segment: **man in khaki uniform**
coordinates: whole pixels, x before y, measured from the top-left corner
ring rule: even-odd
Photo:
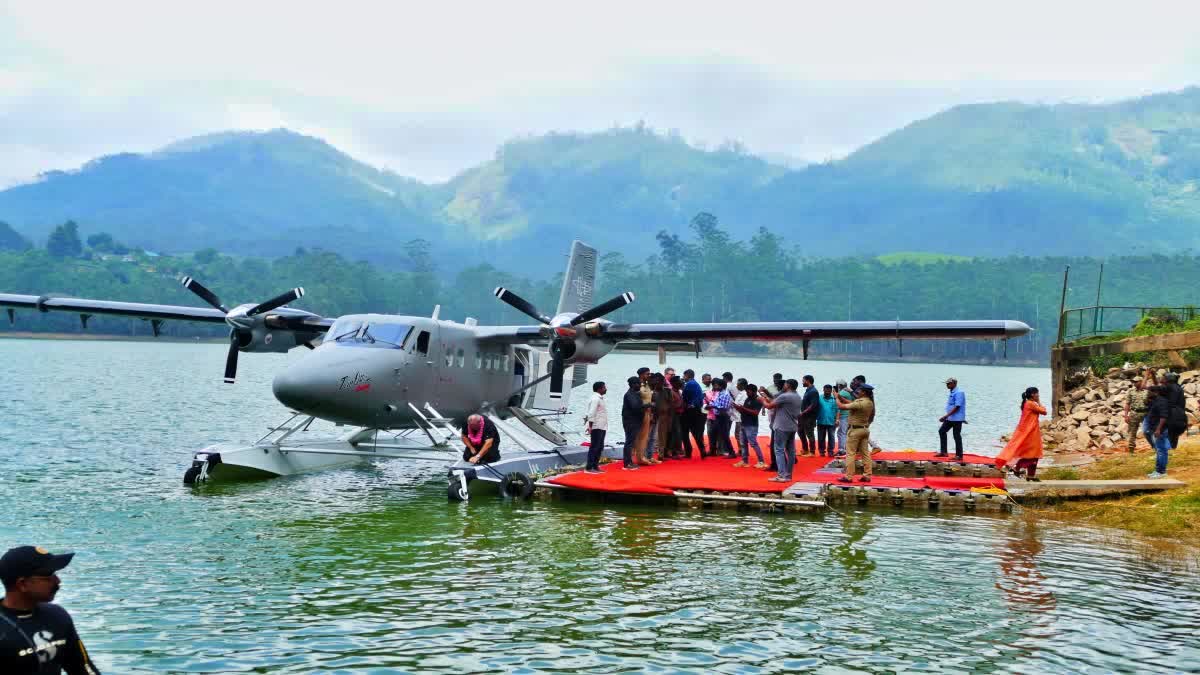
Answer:
[[[1125,401],[1124,420],[1128,427],[1126,434],[1128,451],[1134,453],[1138,434],[1148,409],[1148,392],[1146,388],[1152,383],[1143,378],[1139,378],[1134,389],[1130,390]]]
[[[658,429],[656,413],[654,406],[654,392],[650,384],[651,370],[647,367],[642,367],[637,370],[637,375],[641,381],[640,394],[644,408],[642,431],[638,438],[638,445],[641,455],[636,455],[639,464],[656,464],[661,463],[653,457],[657,443]]]
[[[863,467],[863,475],[858,479],[862,482],[870,482],[873,468],[873,463],[871,449],[869,444],[870,436],[869,428],[874,415],[873,386],[863,383],[855,392],[856,398],[851,402],[846,402],[840,397],[836,397],[836,404],[840,409],[847,410],[849,415],[848,426],[847,454],[845,458],[845,474],[837,480],[844,483],[852,483],[855,472],[856,460],[862,459]]]

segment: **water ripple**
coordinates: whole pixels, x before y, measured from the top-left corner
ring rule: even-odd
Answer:
[[[35,542],[80,553],[65,575],[61,601],[71,609],[91,650],[107,673],[541,672],[775,673],[794,670],[849,671],[1183,672],[1200,670],[1194,618],[1200,613],[1200,577],[1193,562],[1155,555],[1120,533],[1015,518],[857,510],[818,515],[772,516],[596,504],[479,502],[447,505],[437,470],[395,462],[252,484],[183,488],[179,479],[190,452],[211,442],[245,439],[279,417],[268,395],[270,376],[290,356],[247,359],[236,388],[215,383],[224,355],[220,345],[0,341],[0,383],[13,399],[0,402],[0,543]],[[973,367],[976,389],[972,435],[999,434],[1008,417],[998,412],[1018,383],[1045,372]],[[875,382],[914,382],[942,375],[938,365],[813,363],[810,367],[872,372]],[[795,363],[720,359],[704,365],[756,377]],[[612,382],[641,359],[617,357],[595,371]],[[888,434],[914,444],[927,429],[895,421]],[[897,418],[920,419],[898,396],[886,400]]]

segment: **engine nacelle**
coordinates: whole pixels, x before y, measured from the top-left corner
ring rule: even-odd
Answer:
[[[312,337],[305,334],[299,334],[295,331],[271,329],[260,323],[249,330],[235,330],[235,337],[239,350],[243,352],[270,353],[285,353]]]
[[[240,317],[233,328],[233,338],[236,342],[239,351],[261,353],[284,353],[304,343],[318,339],[319,333],[293,329],[286,327],[277,316]]]
[[[609,353],[615,348],[615,344],[602,340],[589,337],[581,330],[573,341],[574,351],[573,358],[566,359],[568,363],[589,364],[597,364],[601,358]]]

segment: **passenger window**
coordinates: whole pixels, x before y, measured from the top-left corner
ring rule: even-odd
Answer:
[[[457,351],[458,367],[465,367],[465,351],[460,347]]]
[[[506,371],[508,370],[509,362],[509,357],[507,353],[503,356],[502,365],[503,363],[503,370]]]
[[[446,352],[445,359],[447,368],[454,365],[454,353],[453,349],[446,348]]]
[[[476,351],[474,354],[474,366],[477,370],[482,368],[482,356],[480,352]]]
[[[428,354],[430,335],[429,331],[421,331],[417,338],[416,347],[417,352],[424,354]]]

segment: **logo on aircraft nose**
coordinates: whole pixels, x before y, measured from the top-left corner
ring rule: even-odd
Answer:
[[[344,376],[340,378],[338,391],[348,390],[352,390],[356,392],[364,392],[370,390],[370,377],[365,374],[357,371],[353,376]]]

